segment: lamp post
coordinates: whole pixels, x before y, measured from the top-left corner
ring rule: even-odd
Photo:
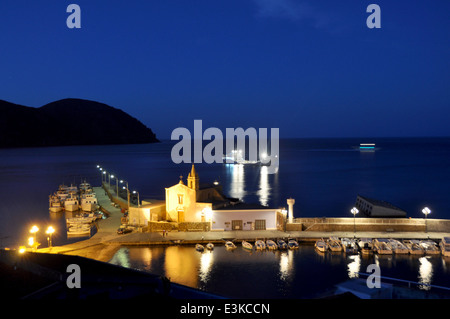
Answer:
[[[47,238],[48,242],[48,246],[51,247],[52,247],[52,234],[54,233],[55,229],[51,226],[49,226],[46,231],[46,233],[48,236]]]
[[[37,242],[36,238],[36,234],[39,230],[39,228],[35,225],[30,229],[30,233],[33,234],[33,237],[30,237],[28,241],[29,245],[34,249],[36,249],[39,244]]]
[[[428,237],[427,226],[427,215],[431,213],[431,210],[427,207],[426,207],[422,209],[422,213],[424,213],[425,217],[425,231],[427,235],[428,238],[429,236]]]
[[[129,212],[130,204],[130,194],[128,184],[128,182],[126,181],[121,180],[120,183],[126,183],[127,196],[128,210]],[[125,190],[125,187],[124,188]]]
[[[354,219],[354,238],[356,238],[356,214],[360,213],[359,212],[359,210],[355,207],[354,206],[351,210],[352,215],[353,213]]]
[[[137,199],[138,207],[140,207],[140,205],[139,192],[135,190],[134,189],[133,194],[137,194]]]
[[[116,195],[118,198],[118,180],[117,176],[113,175],[111,175],[111,178],[114,178],[116,181]]]

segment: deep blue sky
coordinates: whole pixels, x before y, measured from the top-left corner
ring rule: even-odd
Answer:
[[[42,0],[36,1],[0,0],[0,99],[35,107],[63,98],[72,97],[96,100],[122,109],[152,128],[159,138],[169,138],[173,129],[180,126],[193,130],[193,119],[202,119],[204,127],[279,127],[281,137],[450,136],[450,24],[449,19],[450,1],[346,0],[202,0],[196,1],[176,0],[126,1],[72,0],[68,1]],[[371,2],[381,6],[382,29],[368,29],[366,25],[366,8]],[[66,25],[66,8],[71,2],[81,6],[81,29],[68,29]]]

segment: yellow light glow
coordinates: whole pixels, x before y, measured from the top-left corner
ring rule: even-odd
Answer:
[[[19,253],[22,254],[26,251],[26,247],[24,246],[20,246],[19,249]]]
[[[28,244],[29,246],[33,246],[34,244],[34,238],[33,237],[29,237],[28,240]]]
[[[49,226],[46,231],[46,234],[50,234],[50,235],[54,233],[55,231],[55,229],[51,226]]]
[[[35,225],[31,227],[33,228],[30,229],[30,233],[35,233],[39,231],[39,228]]]

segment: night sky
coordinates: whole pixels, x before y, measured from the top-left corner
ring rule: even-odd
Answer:
[[[450,18],[450,0],[421,1],[375,0],[197,0],[101,1],[97,0],[43,1],[0,0],[0,99],[35,107],[63,98],[81,98],[99,101],[124,110],[153,129],[159,139],[168,139],[173,129],[185,126],[193,132],[193,119],[203,119],[203,127],[280,128],[280,137],[374,137],[397,136],[450,136]],[[81,8],[81,29],[70,29],[66,26],[67,6],[76,2]],[[373,2],[381,7],[381,29],[368,29],[366,8]]]

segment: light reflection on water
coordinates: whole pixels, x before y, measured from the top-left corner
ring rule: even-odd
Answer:
[[[312,245],[300,245],[299,250],[277,251],[245,251],[238,243],[238,248],[231,252],[217,244],[213,251],[197,252],[193,246],[143,247],[121,247],[109,262],[121,266],[133,268],[168,277],[171,281],[228,297],[243,298],[306,298],[317,297],[340,283],[352,278],[358,278],[360,272],[366,272],[367,266],[374,263],[380,266],[382,276],[414,281],[424,284],[434,284],[450,287],[449,271],[444,267],[440,256],[418,258],[414,256],[372,256],[348,255],[337,253],[318,253]],[[439,279],[433,275],[440,273]],[[423,289],[427,289],[426,285],[421,287]]]

